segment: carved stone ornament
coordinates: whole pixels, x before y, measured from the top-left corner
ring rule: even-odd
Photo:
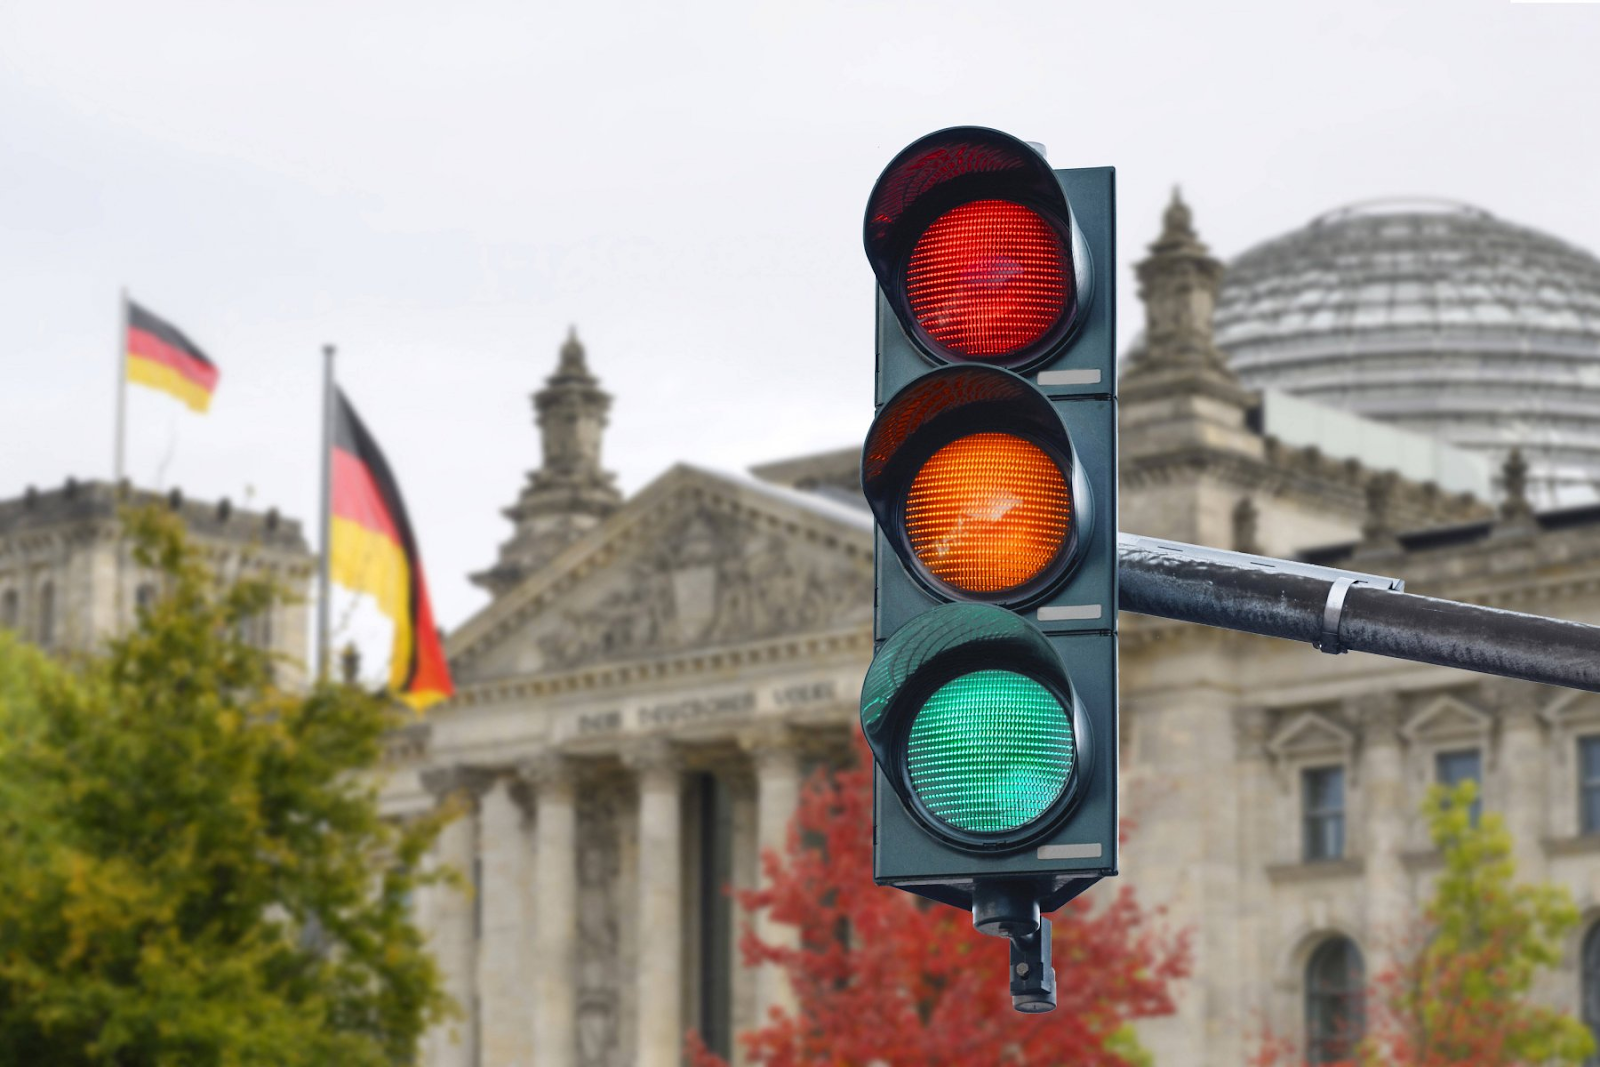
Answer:
[[[737,738],[739,746],[747,753],[758,770],[770,768],[788,769],[796,765],[800,756],[798,740],[792,731],[780,722],[764,722],[740,732]]]
[[[661,737],[650,737],[625,750],[620,754],[622,762],[642,779],[675,779],[682,770],[682,757],[670,742]]]
[[[428,723],[413,723],[392,731],[385,735],[383,745],[383,760],[385,765],[396,765],[416,762],[425,758],[428,751],[432,729]]]
[[[578,1067],[623,1067],[618,1006],[624,980],[618,921],[620,860],[619,838],[621,806],[615,789],[596,793],[586,791],[576,808],[577,836],[578,907],[576,1038]]]
[[[623,585],[589,610],[563,612],[560,624],[538,641],[546,666],[560,669],[611,659],[805,632],[832,621],[871,611],[863,575],[846,564],[798,559],[784,538],[751,530],[732,516],[707,508],[692,513],[632,564]]]
[[[431,768],[422,772],[420,776],[422,786],[438,800],[464,792],[475,798],[482,796],[499,776],[498,772],[485,768],[460,765]]]
[[[571,791],[575,783],[575,769],[571,759],[556,751],[546,751],[519,762],[516,771],[518,778],[536,792],[551,790]]]

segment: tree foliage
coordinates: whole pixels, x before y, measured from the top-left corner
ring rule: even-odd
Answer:
[[[1400,963],[1375,977],[1368,990],[1368,1031],[1356,1050],[1356,1061],[1371,1067],[1442,1067],[1465,1064],[1481,1067],[1583,1063],[1595,1048],[1587,1027],[1567,1013],[1537,1002],[1532,995],[1540,973],[1559,964],[1565,941],[1580,919],[1565,887],[1516,883],[1511,839],[1500,816],[1486,811],[1475,825],[1471,814],[1478,787],[1470,779],[1451,789],[1435,786],[1422,809],[1443,863],[1415,934],[1399,946]],[[1283,1062],[1284,1042],[1268,1042],[1259,1063]]]
[[[390,704],[347,687],[320,686],[308,695],[284,692],[272,685],[272,659],[240,638],[246,622],[274,602],[274,589],[250,578],[219,586],[170,514],[143,512],[128,517],[142,563],[163,574],[164,591],[106,654],[63,665],[0,633],[0,1064],[114,1067],[373,1067],[410,1062],[420,1033],[447,1009],[436,970],[409,915],[409,898],[422,882],[420,861],[438,828],[431,820],[396,828],[380,817],[369,776],[395,713]]]
[[[842,771],[820,770],[806,782],[783,855],[763,855],[765,889],[739,894],[746,912],[768,911],[774,921],[799,927],[799,949],[764,941],[748,926],[740,944],[747,965],[780,967],[796,991],[798,1013],[775,1010],[762,1027],[739,1037],[753,1062],[772,1067],[963,1067],[985,1064],[1115,1067],[1146,1062],[1130,1020],[1172,1012],[1171,984],[1187,972],[1187,940],[1158,930],[1129,887],[1082,896],[1052,916],[1059,1008],[1048,1015],[1028,1016],[1012,1010],[1007,983],[1008,951],[1005,941],[976,933],[968,913],[873,884],[871,877],[872,763],[859,744],[854,765]],[[722,1063],[691,1037],[691,1054],[698,1067]]]

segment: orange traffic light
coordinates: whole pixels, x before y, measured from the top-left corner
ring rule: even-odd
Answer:
[[[1041,446],[1010,433],[984,432],[959,437],[938,449],[913,476],[906,496],[905,527],[912,551],[933,578],[963,593],[1004,594],[1034,580],[1068,547],[1073,519],[1072,493],[1066,472]]]

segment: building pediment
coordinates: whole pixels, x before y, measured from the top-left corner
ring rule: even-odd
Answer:
[[[1275,758],[1292,760],[1323,757],[1344,757],[1353,749],[1354,736],[1351,731],[1318,712],[1307,711],[1295,716],[1284,724],[1267,743],[1267,749]]]
[[[1550,726],[1589,726],[1600,722],[1600,695],[1576,690],[1562,690],[1540,709],[1539,715]]]
[[[1486,712],[1450,695],[1444,695],[1431,700],[1411,716],[1401,728],[1401,734],[1410,742],[1438,743],[1459,740],[1475,740],[1487,735],[1493,724],[1493,717]]]
[[[664,656],[677,652],[870,624],[872,605],[872,526],[869,513],[799,491],[681,465],[668,471],[595,529],[481,611],[453,634],[446,650],[462,684]]]

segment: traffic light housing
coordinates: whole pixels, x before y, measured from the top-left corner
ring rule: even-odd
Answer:
[[[874,875],[876,881],[973,911],[979,929],[1012,937],[1014,951],[1048,952],[1048,923],[1040,936],[1037,919],[1116,871],[1118,838],[1114,172],[1110,167],[1054,171],[1035,147],[996,130],[962,126],[920,138],[893,158],[872,190],[864,223],[864,243],[877,283],[875,418],[863,450],[861,483],[877,521],[875,656],[862,690],[861,723],[876,763]],[[1054,990],[1018,989],[1013,971],[1013,992],[1020,1010],[1049,1010]]]

